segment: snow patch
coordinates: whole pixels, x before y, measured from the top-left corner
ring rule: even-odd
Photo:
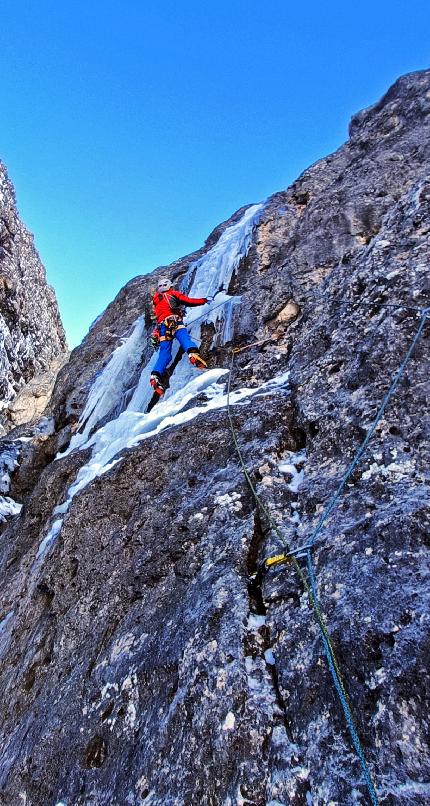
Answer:
[[[111,649],[110,654],[110,661],[112,664],[116,662],[120,656],[130,654],[136,642],[135,636],[131,633],[127,633],[115,641]]]
[[[407,460],[401,463],[393,462],[388,465],[380,465],[376,462],[372,463],[367,470],[362,473],[362,479],[367,480],[374,476],[381,475],[385,479],[395,482],[399,481],[410,476],[415,469],[415,462],[412,460]]]
[[[125,723],[128,728],[132,730],[135,726],[137,718],[137,711],[136,707],[134,703],[131,702],[127,704],[127,709],[125,717]]]
[[[21,511],[23,505],[18,503],[11,498],[7,496],[0,496],[0,523],[4,523],[9,518],[18,515]]]
[[[103,687],[100,694],[100,700],[102,700],[106,697],[109,698],[111,697],[110,690],[113,689],[115,693],[119,693],[119,687],[117,683],[113,683],[107,682]]]
[[[229,712],[226,717],[224,722],[222,728],[224,731],[233,730],[235,726],[235,716],[233,712]]]
[[[257,631],[262,627],[266,625],[266,616],[262,615],[257,615],[252,613],[248,615],[247,629],[250,631]]]
[[[11,482],[11,475],[15,469],[19,466],[19,456],[22,448],[22,444],[30,439],[23,437],[8,444],[3,448],[0,454],[0,494],[0,511],[0,523],[5,523],[7,519],[16,516],[21,512],[22,504],[15,501],[9,496],[3,494],[10,492]]]
[[[199,512],[200,513],[196,513],[190,516],[189,521],[190,522],[193,520],[201,521],[205,518],[204,517],[203,513]]]
[[[227,507],[230,511],[234,512],[238,512],[242,510],[243,506],[241,502],[241,495],[234,492],[230,494],[219,495],[215,497],[214,502],[219,505],[223,507]]]
[[[306,450],[301,451],[296,453],[289,451],[287,451],[284,455],[283,461],[277,466],[280,472],[291,476],[291,480],[287,485],[288,489],[295,493],[297,492],[304,479],[304,465],[306,461]]]

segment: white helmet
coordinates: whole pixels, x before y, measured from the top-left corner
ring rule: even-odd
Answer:
[[[172,285],[171,281],[167,278],[164,277],[160,279],[157,287],[159,292],[164,292],[168,291],[171,287]]]

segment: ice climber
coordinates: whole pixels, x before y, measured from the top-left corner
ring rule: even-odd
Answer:
[[[150,384],[159,396],[163,395],[166,387],[163,383],[163,376],[171,359],[173,339],[176,338],[184,351],[188,353],[189,361],[200,370],[206,368],[207,364],[199,354],[197,346],[192,340],[183,322],[184,314],[183,306],[197,306],[206,304],[211,298],[190,298],[173,288],[169,279],[161,277],[152,301],[157,322],[157,328],[152,335],[153,346],[159,346],[159,354],[150,377]]]

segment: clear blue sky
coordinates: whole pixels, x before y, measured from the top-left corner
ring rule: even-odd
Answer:
[[[346,139],[348,121],[353,113],[377,100],[400,74],[430,66],[430,5],[426,2],[389,0],[291,3],[286,0],[222,0],[206,3],[196,0],[128,0],[16,1],[1,4],[0,59],[1,113],[0,154],[15,185],[20,213],[34,235],[51,284],[55,287],[71,347],[80,341],[94,319],[129,278],[168,263],[200,246],[211,229],[243,204],[258,201],[289,184],[309,164],[338,147]]]

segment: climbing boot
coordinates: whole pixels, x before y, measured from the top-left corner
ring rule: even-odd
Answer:
[[[196,352],[191,352],[191,351],[188,353],[190,362],[199,369],[205,369],[207,368],[207,364],[200,355]]]
[[[153,372],[150,377],[150,384],[156,394],[160,396],[163,396],[165,392],[165,388],[161,381],[159,376]]]

